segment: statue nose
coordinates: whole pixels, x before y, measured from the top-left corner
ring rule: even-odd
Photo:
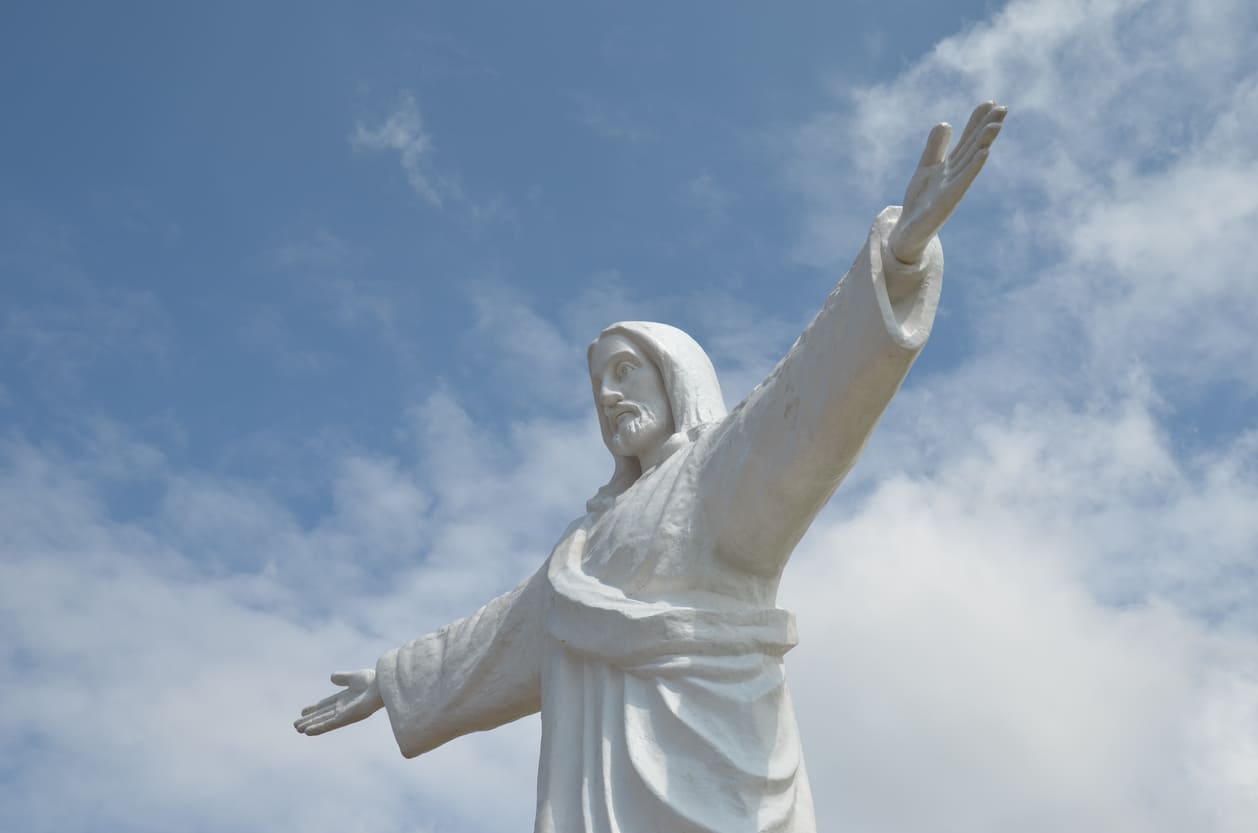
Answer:
[[[605,382],[600,386],[599,396],[600,404],[607,406],[611,406],[623,400],[623,394],[612,388]]]

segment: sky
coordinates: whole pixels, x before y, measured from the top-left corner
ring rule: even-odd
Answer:
[[[664,320],[691,332],[712,355],[732,406],[769,372],[842,276],[881,207],[899,202],[929,129],[993,98],[1010,110],[989,162],[942,235],[947,266],[941,308],[930,341],[860,460],[792,557],[778,602],[797,613],[802,644],[786,658],[822,829],[857,833],[1104,830],[1119,833],[1249,833],[1258,812],[1258,291],[1251,240],[1258,220],[1258,11],[1251,0],[1023,0],[1007,3],[469,3],[6,3],[0,14],[0,769],[0,829],[30,831],[411,831],[493,833],[531,829],[539,726],[534,717],[403,760],[383,716],[312,740],[291,729],[299,708],[331,692],[330,672],[371,666],[385,650],[470,612],[532,573],[611,470],[590,402],[584,348],[603,326],[620,319]]]

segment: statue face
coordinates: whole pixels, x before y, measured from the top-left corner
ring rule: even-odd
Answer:
[[[597,403],[609,428],[609,447],[613,454],[638,458],[645,468],[659,460],[653,459],[674,431],[674,420],[663,378],[658,368],[633,341],[620,334],[609,334],[599,339],[591,353],[590,367],[595,385]]]

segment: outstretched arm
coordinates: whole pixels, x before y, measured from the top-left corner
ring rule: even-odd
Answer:
[[[318,735],[364,719],[384,707],[401,750],[406,757],[418,755],[463,734],[493,728],[540,709],[540,669],[545,577],[543,569],[512,591],[493,600],[471,615],[386,653],[373,669],[332,674],[332,682],[347,688],[306,708],[293,726],[306,735]]]
[[[944,123],[933,128],[905,196],[904,208],[892,207],[881,213],[852,268],[826,300],[825,306],[764,383],[751,393],[718,430],[703,478],[703,521],[717,543],[717,556],[727,563],[759,576],[776,576],[811,522],[855,461],[881,415],[900,386],[931,330],[942,281],[942,253],[936,235],[980,170],[1004,118],[1005,109],[987,101],[976,109],[952,154],[945,154],[952,130]]]

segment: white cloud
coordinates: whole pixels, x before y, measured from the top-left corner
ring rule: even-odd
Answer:
[[[495,439],[471,426],[450,397],[438,394],[424,407],[416,435],[421,469],[347,449],[333,468],[330,507],[315,523],[304,526],[284,504],[258,485],[171,469],[160,454],[118,430],[102,430],[81,455],[70,457],[9,437],[0,447],[0,564],[1,676],[8,692],[0,734],[15,766],[0,790],[0,827],[57,830],[94,829],[168,830],[196,817],[208,829],[271,829],[282,823],[308,830],[415,830],[453,812],[474,830],[508,830],[531,811],[538,727],[532,722],[461,742],[441,755],[414,764],[398,756],[384,719],[316,741],[296,736],[290,724],[300,706],[327,693],[326,675],[340,666],[370,665],[388,646],[470,611],[541,564],[550,542],[536,543],[575,514],[600,474],[566,422],[533,421]],[[121,521],[108,508],[118,481],[142,481],[160,495],[151,512]],[[482,801],[482,783],[499,783],[493,805]],[[553,473],[540,487],[531,477],[542,466]]]
[[[572,406],[588,402],[588,392],[583,389],[585,348],[605,323],[583,333],[561,327],[538,312],[511,285],[496,281],[478,281],[468,285],[466,294],[474,311],[474,327],[462,338],[461,352],[469,358],[494,392],[495,398],[528,402],[527,408],[571,411]]]
[[[404,93],[397,109],[376,127],[371,128],[359,123],[350,139],[355,150],[379,151],[392,150],[398,152],[401,164],[413,189],[434,207],[440,208],[451,195],[461,193],[458,185],[434,169],[432,163],[433,146],[430,138],[423,128],[419,110],[412,95]]]
[[[1018,2],[940,46],[889,84],[843,91],[846,110],[820,114],[793,137],[790,179],[809,206],[800,256],[824,264],[848,261],[868,219],[861,203],[899,186],[932,118],[957,118],[978,98],[995,94],[1014,108],[991,165],[949,231],[949,294],[991,272],[989,290],[970,289],[976,349],[951,369],[912,378],[851,478],[796,554],[781,599],[800,614],[802,645],[787,658],[823,827],[865,830],[1083,830],[1243,832],[1258,814],[1258,515],[1258,434],[1212,437],[1189,451],[1166,417],[1191,372],[1207,383],[1251,384],[1253,282],[1244,283],[1253,168],[1253,70],[1243,59],[1239,5],[1166,2],[1055,3]],[[562,309],[544,316],[519,299],[478,308],[483,367],[510,391],[579,389],[551,414],[523,404],[492,426],[478,424],[456,391],[441,388],[405,415],[414,453],[400,459],[353,447],[332,448],[326,509],[305,522],[270,487],[177,468],[158,450],[109,424],[97,424],[74,455],[7,436],[0,445],[0,676],[6,694],[0,738],[13,763],[0,783],[0,828],[46,830],[206,828],[332,830],[519,830],[532,811],[537,735],[535,721],[461,740],[412,762],[398,757],[383,718],[312,741],[291,732],[294,709],[324,693],[328,671],[368,663],[393,644],[463,614],[538,567],[554,537],[611,469],[586,406],[581,351],[601,325],[682,304],[725,372],[726,390],[737,396],[776,359],[764,346],[803,322],[770,322],[731,300],[638,299],[610,274]],[[415,191],[437,207],[461,199],[439,172],[413,98],[353,139],[360,149],[397,152]],[[158,494],[149,514],[122,519],[110,507],[119,485],[137,481]],[[317,246],[280,256],[292,267],[319,271],[331,250]],[[367,304],[346,323],[387,325],[388,309]]]
[[[372,128],[358,122],[351,137],[352,147],[358,151],[376,152],[396,151],[408,182],[413,190],[432,206],[439,209],[457,207],[465,211],[473,220],[484,221],[503,214],[507,208],[502,198],[474,199],[463,188],[459,176],[437,165],[435,145],[425,127],[413,94],[404,92],[396,109],[379,125]]]
[[[1258,527],[1246,509],[1258,500],[1258,473],[1221,460],[1180,463],[1146,412],[1133,402],[1126,413],[1026,415],[1013,421],[979,419],[971,435],[952,426],[951,448],[933,474],[884,479],[867,498],[841,501],[814,527],[788,571],[782,602],[799,610],[802,646],[788,658],[814,780],[826,779],[818,801],[824,824],[861,830],[950,829],[1241,831],[1258,810],[1258,629],[1253,554],[1258,551]]]
[[[789,138],[788,180],[809,205],[798,252],[805,261],[832,266],[843,263],[874,201],[897,201],[932,121],[963,121],[976,101],[992,97],[1010,106],[1010,115],[986,169],[944,236],[962,281],[975,270],[989,271],[986,317],[977,331],[1006,346],[1039,338],[1038,348],[1070,351],[1082,337],[1092,379],[1111,379],[1138,364],[1161,379],[1196,386],[1203,374],[1258,392],[1253,374],[1239,370],[1258,364],[1258,346],[1249,324],[1258,313],[1258,284],[1249,279],[1244,231],[1258,221],[1258,201],[1249,185],[1258,169],[1255,147],[1258,77],[1251,60],[1252,9],[1245,3],[1202,4],[1181,0],[1076,0],[1068,3],[1018,0],[983,22],[943,41],[904,73],[883,84],[840,89],[837,109],[816,116]]]
[[[1258,293],[1244,260],[1258,204],[1252,196],[1255,67],[1244,57],[1253,28],[1242,5],[1177,2],[1047,2],[1023,0],[948,40],[885,84],[840,89],[837,108],[812,118],[791,137],[787,182],[806,200],[800,258],[832,267],[845,262],[876,199],[896,199],[932,120],[959,119],[980,99],[994,96],[1011,110],[987,169],[944,235],[950,269],[945,304],[968,303],[975,348],[958,366],[914,379],[898,397],[864,459],[802,546],[782,597],[800,611],[802,646],[788,660],[804,727],[823,825],[856,829],[1241,831],[1258,815],[1258,525],[1258,454],[1253,425],[1186,443],[1172,414],[1205,393],[1253,401],[1258,347],[1252,336]]]

